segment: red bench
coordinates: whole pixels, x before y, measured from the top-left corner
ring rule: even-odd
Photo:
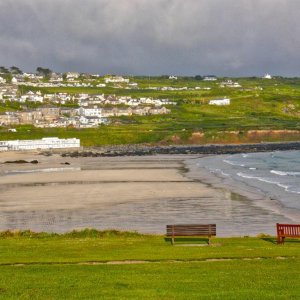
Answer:
[[[276,225],[277,229],[277,243],[280,244],[284,244],[284,240],[286,237],[293,238],[300,238],[300,224],[281,224],[277,223]]]

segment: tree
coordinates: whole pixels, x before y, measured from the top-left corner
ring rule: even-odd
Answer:
[[[11,73],[9,71],[6,67],[2,66],[0,66],[0,73],[2,73],[6,74]]]
[[[197,80],[203,80],[203,77],[200,75],[196,75],[195,78]]]
[[[37,67],[36,71],[38,75],[48,78],[46,77],[50,77],[51,73],[52,75],[52,70],[51,70],[48,68]]]
[[[23,73],[18,67],[14,66],[13,65],[10,69],[11,73],[14,74],[22,74]]]

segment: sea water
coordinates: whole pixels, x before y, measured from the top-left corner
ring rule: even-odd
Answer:
[[[300,212],[300,151],[279,151],[277,152],[253,153],[215,156],[197,159],[195,162],[195,171],[204,169],[221,179],[229,186],[239,188],[243,187],[248,190],[248,195],[258,193],[265,195],[267,200],[275,200],[279,203],[282,210],[287,209]]]

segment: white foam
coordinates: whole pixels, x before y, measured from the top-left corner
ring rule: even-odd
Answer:
[[[212,173],[217,174],[215,173],[220,174],[227,177],[228,176],[229,176],[231,175],[226,173],[220,169],[216,169],[208,168],[208,170]]]
[[[300,175],[300,172],[288,172],[273,170],[271,170],[270,173],[271,173],[282,176],[295,176]]]
[[[243,167],[246,165],[243,164],[235,163],[231,161],[227,160],[224,160],[222,161],[233,166],[239,166]]]
[[[277,181],[272,180],[268,178],[259,177],[255,176],[252,176],[244,173],[238,172],[237,175],[243,178],[251,179],[255,179],[259,181],[271,184],[273,184],[277,185],[277,186],[282,188],[287,192],[300,194],[300,190],[293,190],[294,187],[287,185]]]

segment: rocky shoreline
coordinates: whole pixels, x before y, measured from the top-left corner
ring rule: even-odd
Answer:
[[[259,152],[281,151],[288,150],[300,150],[300,142],[290,142],[286,143],[270,143],[248,144],[206,145],[193,145],[159,146],[133,145],[120,145],[96,147],[89,147],[74,151],[68,151],[61,154],[62,157],[103,157],[126,156],[138,156],[162,154],[203,154],[207,155],[228,154]],[[50,152],[45,152],[44,155],[50,155]]]

